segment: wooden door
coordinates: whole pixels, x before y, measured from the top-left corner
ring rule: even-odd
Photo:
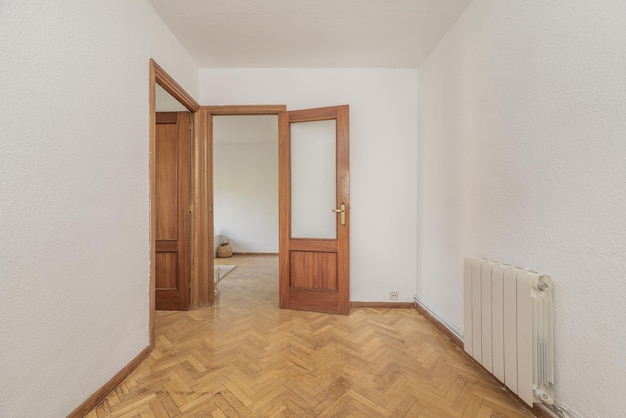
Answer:
[[[191,161],[190,142],[190,117],[188,112],[157,112],[156,117],[155,178],[155,205],[154,212],[156,219],[155,239],[156,243],[155,274],[155,305],[157,310],[188,310],[188,304],[190,261],[190,165]]]
[[[280,307],[290,309],[349,314],[349,220],[350,216],[349,191],[349,106],[343,106],[283,112],[279,112],[279,204],[280,210],[279,233],[279,269]]]

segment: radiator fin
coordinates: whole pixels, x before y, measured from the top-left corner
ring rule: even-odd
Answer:
[[[515,393],[517,393],[517,326],[517,288],[516,284],[517,276],[517,269],[507,268],[504,273],[503,285],[504,291],[504,317],[503,321],[505,325],[504,329],[505,371],[505,377],[504,384],[508,387]]]
[[[483,263],[481,266],[481,346],[481,365],[490,372],[493,372],[492,362],[493,358],[492,343],[492,294],[491,271],[491,263]]]
[[[505,365],[504,334],[505,330],[504,321],[504,267],[498,264],[493,264],[491,272],[492,300],[492,333],[493,375],[499,380],[504,383],[505,377]]]

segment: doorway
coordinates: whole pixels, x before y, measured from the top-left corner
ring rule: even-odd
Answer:
[[[278,255],[278,118],[272,115],[220,115],[212,117],[213,134],[213,163],[214,181],[213,186],[215,243],[229,243],[233,253],[241,255],[266,254]]]
[[[210,232],[213,246],[217,246],[224,235],[228,240],[229,229],[223,234],[216,234],[214,227],[217,208],[213,210],[216,202],[213,191],[215,166],[216,163],[213,157],[216,139],[214,135],[217,118],[228,117],[260,117],[264,116],[273,117],[276,121],[276,128],[278,124],[277,118],[279,113],[286,110],[286,106],[282,105],[245,105],[241,106],[208,106],[203,108],[207,111],[209,146],[211,151],[210,166],[209,170],[210,172],[211,192],[209,205],[211,209],[210,218],[211,228]],[[210,299],[212,304],[214,302],[215,288],[215,284],[213,280],[209,284]],[[216,248],[212,248],[211,259],[212,263]],[[224,231],[222,228],[227,226],[220,224],[220,232]],[[274,152],[278,155],[278,147],[276,147]],[[218,126],[218,133],[220,129],[220,122],[217,122]],[[245,247],[235,247],[236,249],[249,248]],[[218,146],[221,139],[217,138]],[[224,119],[221,121],[226,121],[229,119]],[[215,235],[221,235],[216,238]],[[213,270],[213,263],[211,267]]]

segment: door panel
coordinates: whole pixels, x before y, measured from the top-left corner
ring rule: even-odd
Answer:
[[[155,300],[156,310],[188,310],[188,293],[190,258],[190,215],[189,211],[190,199],[190,166],[191,162],[190,145],[190,118],[188,112],[158,112],[156,118],[155,174],[156,174],[154,215],[156,219],[155,242],[156,255],[155,260]]]
[[[347,105],[335,107],[284,112],[279,113],[279,198],[280,212],[279,233],[280,239],[279,246],[280,308],[349,314],[349,128],[349,109]]]
[[[309,289],[333,291],[337,291],[337,254],[333,252],[328,253],[320,252],[291,251],[290,256],[291,275],[290,280],[290,286],[294,289]]]
[[[162,290],[176,290],[177,286],[177,253],[173,251],[171,252],[160,252],[156,254],[156,288]]]
[[[155,236],[156,240],[177,240],[177,202],[178,204],[177,191],[178,143],[177,136],[178,132],[175,118],[172,123],[158,123],[158,116],[161,116],[161,122],[165,119],[164,113],[159,113],[157,117],[157,127],[155,161],[156,169],[156,205],[158,209],[155,214],[156,218],[156,229]]]

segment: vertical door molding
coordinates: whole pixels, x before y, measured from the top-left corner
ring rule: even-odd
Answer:
[[[192,166],[192,214],[191,235],[192,239],[191,250],[191,279],[190,310],[213,305],[213,258],[212,254],[213,238],[213,229],[211,205],[212,172],[211,159],[212,150],[208,133],[208,114],[205,108],[201,107],[193,115],[194,127]]]

